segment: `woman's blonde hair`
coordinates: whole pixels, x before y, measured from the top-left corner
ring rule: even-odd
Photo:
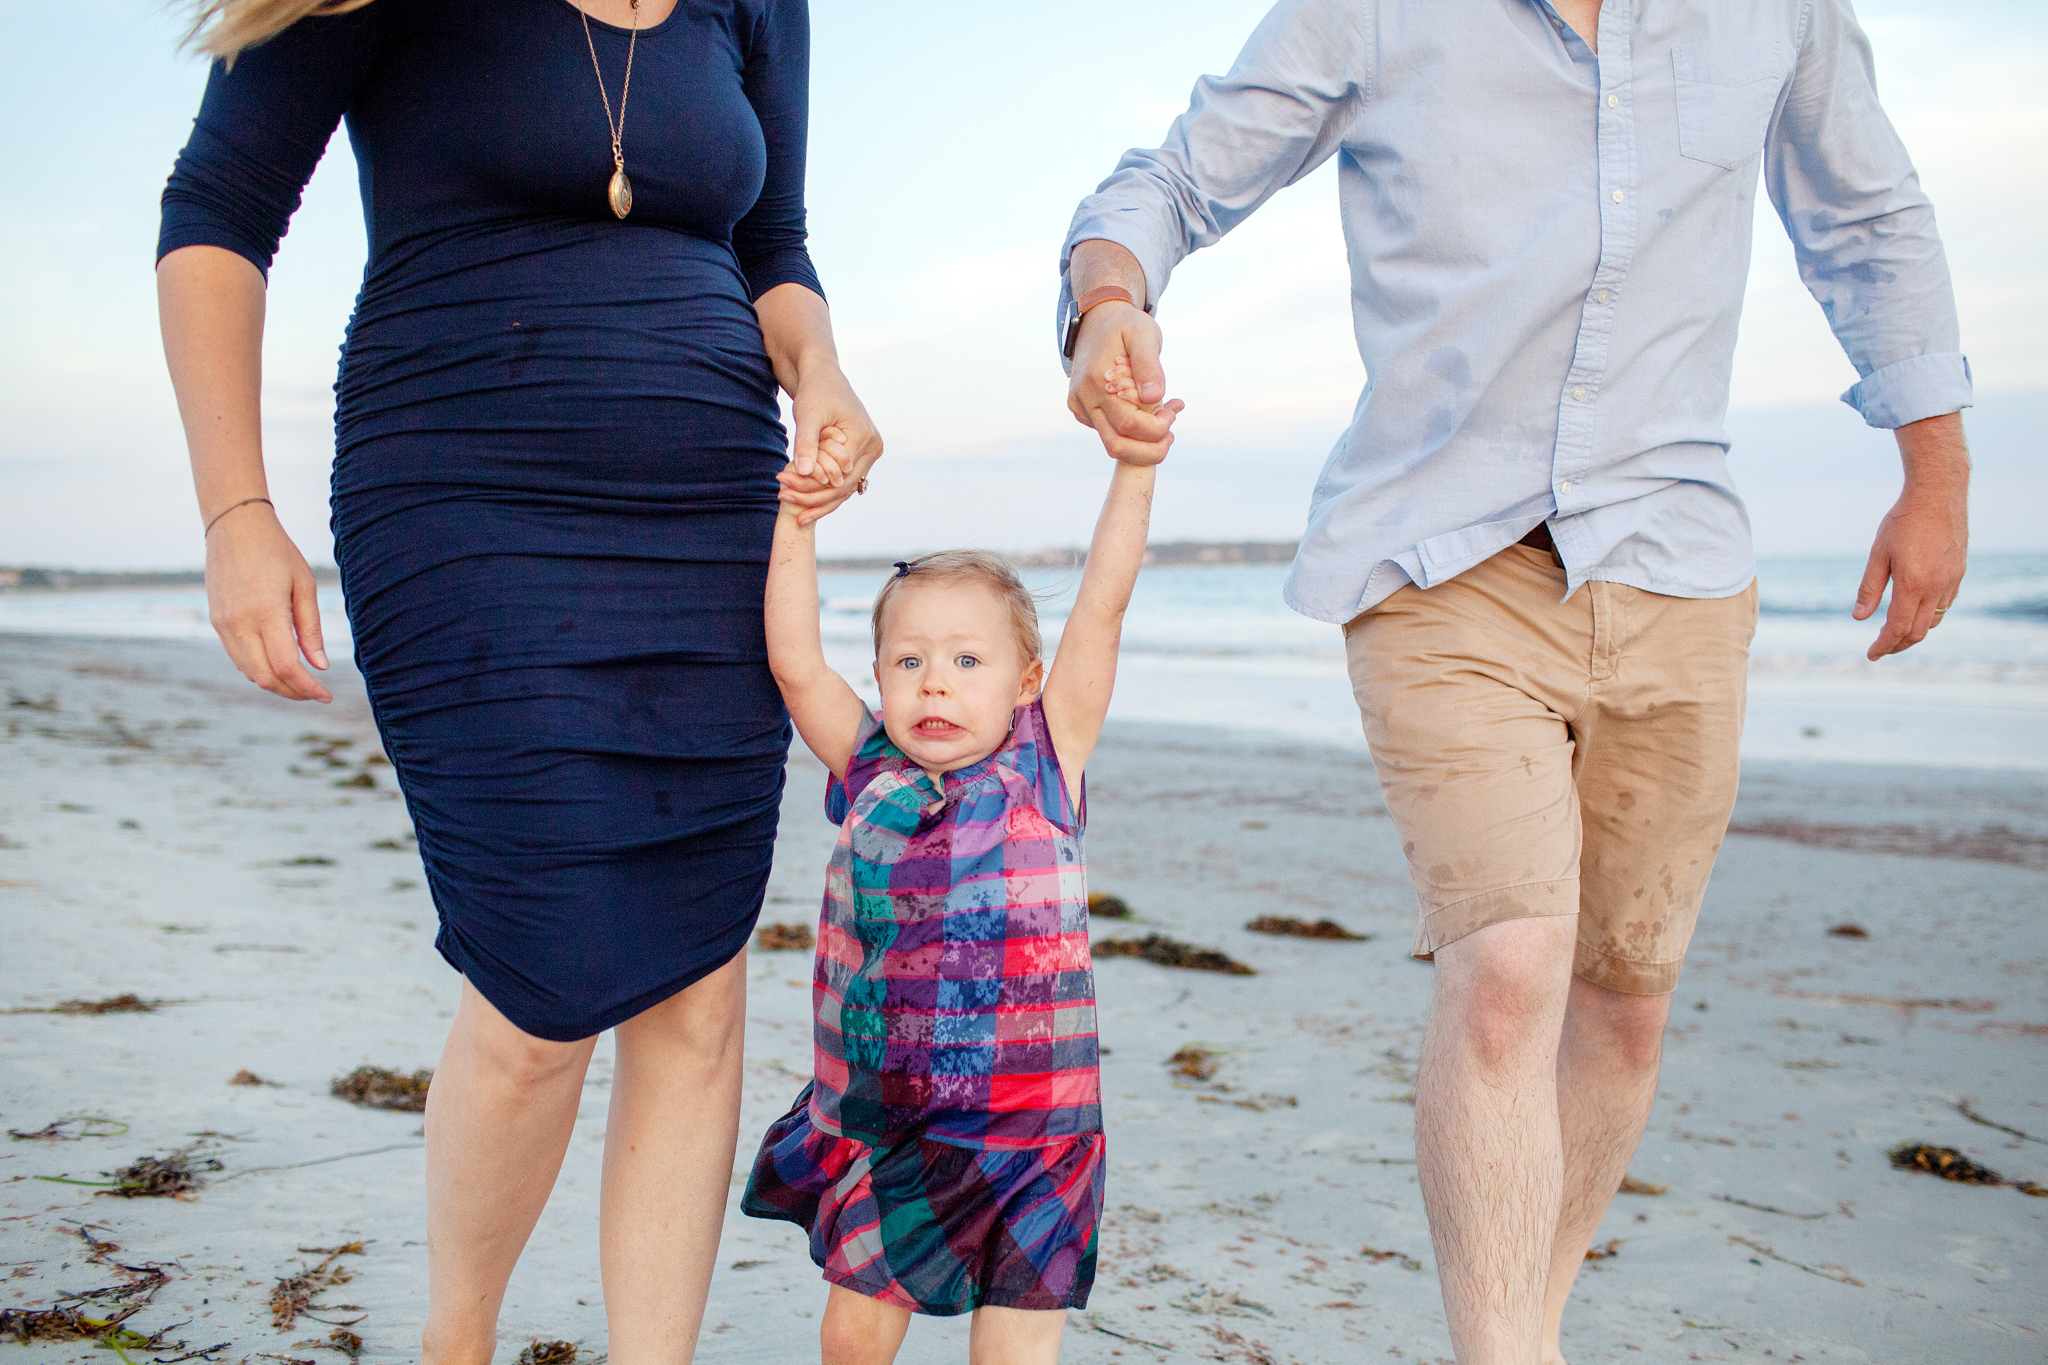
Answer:
[[[303,18],[344,13],[364,7],[373,0],[193,0],[191,23],[184,42],[231,65],[239,52],[273,37]]]
[[[939,582],[979,582],[995,590],[1007,608],[1026,665],[1042,657],[1043,645],[1034,596],[1008,560],[991,552],[975,550],[946,550],[899,562],[876,596],[872,619],[873,644],[879,657],[885,611],[892,598],[905,583],[913,580]]]

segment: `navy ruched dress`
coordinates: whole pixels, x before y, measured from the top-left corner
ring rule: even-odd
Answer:
[[[680,0],[671,17],[639,31],[623,143],[636,203],[623,222],[609,211],[610,138],[580,14],[567,0],[379,0],[349,14],[305,19],[212,73],[194,130],[165,191],[159,255],[200,243],[234,250],[265,270],[334,127],[344,118],[359,167],[370,255],[340,360],[332,523],[359,668],[411,811],[441,923],[437,947],[516,1026],[543,1039],[577,1040],[624,1021],[726,963],[747,943],[765,892],[790,733],[766,661],[761,605],[786,438],[752,300],[785,282],[819,288],[803,243],[809,23],[804,0]],[[616,111],[629,31],[590,21]]]

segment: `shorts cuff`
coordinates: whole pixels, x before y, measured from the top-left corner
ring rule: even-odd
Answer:
[[[1412,956],[1427,960],[1439,949],[1489,925],[1522,918],[1576,915],[1579,909],[1580,882],[1575,878],[1526,883],[1486,892],[1423,913]]]
[[[1640,962],[1604,953],[1581,940],[1576,945],[1573,970],[1574,975],[1591,983],[1622,993],[1647,996],[1668,994],[1676,989],[1682,966],[1682,959],[1665,962]]]

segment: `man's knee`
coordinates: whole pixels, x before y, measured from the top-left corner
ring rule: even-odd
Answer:
[[[1618,991],[1577,978],[1573,980],[1566,1027],[1575,1035],[1582,1035],[1616,1067],[1636,1072],[1655,1072],[1660,1065],[1663,1037],[1670,1011],[1671,995],[1643,995]]]
[[[1474,1060],[1486,1067],[1509,1066],[1534,1054],[1552,1053],[1559,1039],[1571,990],[1572,918],[1557,917],[1508,921],[1482,929],[1437,951],[1436,959],[1439,976],[1435,1009],[1462,1037]]]

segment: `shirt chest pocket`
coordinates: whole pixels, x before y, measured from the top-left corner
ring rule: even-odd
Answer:
[[[1701,40],[1676,46],[1673,51],[1679,148],[1684,156],[1729,169],[1740,167],[1761,151],[1770,120],[1787,75],[1783,43],[1776,38],[1744,37]]]

